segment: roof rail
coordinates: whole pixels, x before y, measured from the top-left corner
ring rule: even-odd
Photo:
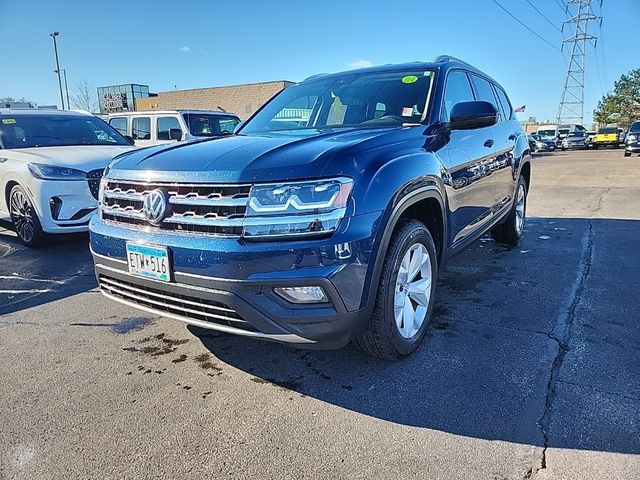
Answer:
[[[434,59],[434,63],[455,62],[456,62],[471,66],[469,63],[451,55],[439,55]]]

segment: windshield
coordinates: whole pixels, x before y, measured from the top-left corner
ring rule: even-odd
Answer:
[[[599,135],[600,134],[617,134],[618,132],[617,128],[602,128],[598,130]]]
[[[7,115],[0,117],[0,133],[6,149],[86,145],[130,145],[128,141],[117,131],[97,117],[85,115],[62,115],[58,114],[48,115],[31,114],[23,115]]]
[[[406,70],[390,72],[348,73],[342,75],[316,78],[288,87],[266,105],[242,128],[241,134],[272,131],[292,131],[304,129],[394,126],[419,123],[425,120],[427,103],[432,86],[433,72],[421,70]]]
[[[640,130],[640,121],[636,121],[638,122],[634,122],[629,129],[630,132],[639,132]]]
[[[539,130],[538,133],[541,137],[555,137],[556,133],[556,130]]]
[[[583,132],[573,132],[568,135],[569,138],[583,138],[585,135],[585,133]]]
[[[201,113],[190,113],[186,112],[182,114],[191,135],[198,137],[207,137],[232,134],[239,121],[237,117],[230,115],[224,115]]]

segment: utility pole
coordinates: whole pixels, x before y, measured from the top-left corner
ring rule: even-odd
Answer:
[[[570,56],[562,94],[557,117],[557,124],[584,124],[584,87],[586,55],[586,47],[588,42],[596,45],[597,37],[589,33],[589,23],[596,20],[602,21],[602,17],[595,16],[592,12],[591,7],[593,0],[567,0],[566,12],[569,16],[563,23],[563,31],[565,24],[573,24],[573,35],[563,41],[563,50],[565,44],[570,44]]]
[[[66,109],[65,108],[63,93],[62,86],[61,74],[59,64],[58,54],[57,47],[56,38],[59,34],[59,32],[55,31],[49,34],[53,39],[54,50],[55,54],[56,66],[56,71],[58,78],[59,87],[61,103],[62,110]]]

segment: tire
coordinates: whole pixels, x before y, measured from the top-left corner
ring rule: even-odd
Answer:
[[[20,185],[15,185],[11,190],[9,196],[9,209],[12,222],[17,235],[21,242],[28,247],[34,248],[43,244],[46,240],[47,236],[43,230],[36,211],[29,199],[24,189]]]
[[[625,151],[624,154],[625,157],[629,157],[631,156],[631,152]]]
[[[416,220],[408,220],[398,226],[392,237],[386,253],[375,300],[375,305],[369,323],[354,341],[357,346],[367,353],[381,358],[397,360],[414,352],[423,341],[433,310],[438,270],[436,248],[431,234],[424,224]],[[414,258],[422,264],[413,282],[409,281],[410,272],[402,273],[408,269],[414,269],[417,264],[412,263]],[[409,323],[404,321],[407,316],[413,318],[413,322]],[[414,313],[409,315],[409,309]]]
[[[596,144],[594,144],[593,147],[594,150],[596,150],[600,147]]]
[[[522,235],[524,229],[526,217],[527,193],[527,187],[524,177],[519,176],[518,186],[513,204],[509,214],[504,222],[491,228],[491,235],[494,240],[499,243],[515,246],[519,241]]]

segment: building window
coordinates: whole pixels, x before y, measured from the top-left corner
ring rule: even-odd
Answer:
[[[134,117],[132,125],[132,135],[133,139],[142,140],[151,140],[150,129],[151,123],[149,117]]]
[[[157,120],[157,140],[177,140],[182,138],[182,131],[178,119],[174,117],[159,117]],[[181,138],[176,138],[179,136]],[[173,136],[170,134],[173,133]]]

